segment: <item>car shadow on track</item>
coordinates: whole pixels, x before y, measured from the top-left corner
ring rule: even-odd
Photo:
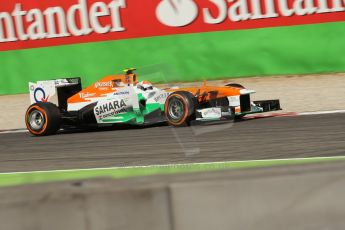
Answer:
[[[169,126],[166,122],[162,122],[160,123],[152,124],[138,125],[120,124],[109,126],[100,127],[94,126],[90,126],[77,128],[73,127],[65,127],[62,129],[58,131],[57,135],[66,134],[84,133],[97,132],[119,131],[120,130],[138,130],[152,128],[161,127],[165,127]],[[262,117],[249,117],[237,118],[233,121],[230,121],[231,122],[237,123],[242,122],[248,122],[252,120],[254,120],[275,117],[273,116],[264,116]],[[212,121],[213,122],[198,122],[192,123],[192,126],[202,126],[217,125],[225,123],[223,122],[229,123],[229,121]]]
[[[119,124],[110,126],[98,127],[91,127],[93,126],[85,127],[75,128],[63,127],[65,128],[59,130],[57,134],[57,135],[64,134],[84,133],[97,132],[117,131],[122,130],[135,130],[151,128],[168,126],[168,124],[164,122],[162,123],[146,125],[139,125]]]

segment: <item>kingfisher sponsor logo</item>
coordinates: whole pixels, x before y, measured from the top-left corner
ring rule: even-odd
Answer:
[[[95,93],[90,93],[86,92],[88,93],[79,93],[80,98],[83,99],[95,96],[97,94]]]

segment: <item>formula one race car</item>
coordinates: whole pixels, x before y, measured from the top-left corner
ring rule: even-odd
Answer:
[[[125,74],[106,76],[90,86],[82,90],[80,78],[71,78],[43,81],[29,84],[31,104],[26,113],[25,120],[27,128],[32,135],[41,136],[53,134],[62,128],[81,128],[91,126],[98,126],[115,125],[120,123],[127,124],[143,125],[164,122],[174,126],[183,126],[190,125],[192,121],[232,120],[252,113],[258,113],[276,110],[280,110],[279,100],[272,100],[251,102],[250,95],[256,91],[246,89],[238,84],[230,84],[223,86],[208,86],[205,81],[202,86],[183,88],[174,87],[163,89],[155,87],[148,81],[139,82],[133,68],[125,70]]]

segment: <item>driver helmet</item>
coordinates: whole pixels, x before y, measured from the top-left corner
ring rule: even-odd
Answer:
[[[147,81],[142,81],[137,84],[137,88],[138,88],[144,91],[151,90],[153,90],[153,87],[151,82]]]

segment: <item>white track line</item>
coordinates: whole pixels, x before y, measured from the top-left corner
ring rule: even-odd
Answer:
[[[272,159],[249,160],[234,161],[230,161],[210,162],[190,163],[170,164],[154,165],[132,166],[107,167],[99,168],[74,169],[54,170],[31,171],[19,172],[12,172],[0,173],[0,177],[1,175],[22,174],[41,173],[72,172],[88,171],[107,170],[128,169],[132,169],[143,168],[141,169],[150,168],[182,167],[197,166],[204,166],[216,164],[247,163],[263,162],[282,161],[297,161],[295,160],[301,161],[316,160],[314,161],[321,160],[345,160],[345,156],[333,156],[329,157],[316,157],[298,158],[294,158]]]
[[[288,112],[284,113],[266,113],[262,114],[258,113],[259,114],[254,114],[248,115],[243,118],[247,119],[245,118],[253,119],[258,118],[262,118],[279,117],[288,117],[299,116],[299,114],[295,112]]]
[[[19,133],[26,133],[29,131],[25,129],[21,129],[19,130],[12,130],[0,131],[0,134],[4,134]]]
[[[310,112],[306,112],[298,113],[298,115],[302,116],[313,115],[317,115],[330,114],[345,113],[345,110],[333,110],[329,111],[322,111]]]
[[[246,118],[254,118],[273,117],[294,116],[302,116],[317,115],[336,114],[341,113],[345,113],[345,110],[332,110],[328,111],[321,111],[305,112],[297,113],[293,112],[279,113],[267,113],[263,114],[251,115],[246,116]],[[1,131],[0,129],[0,134],[22,133],[26,133],[29,132],[25,129],[20,129],[18,130],[11,130]]]

